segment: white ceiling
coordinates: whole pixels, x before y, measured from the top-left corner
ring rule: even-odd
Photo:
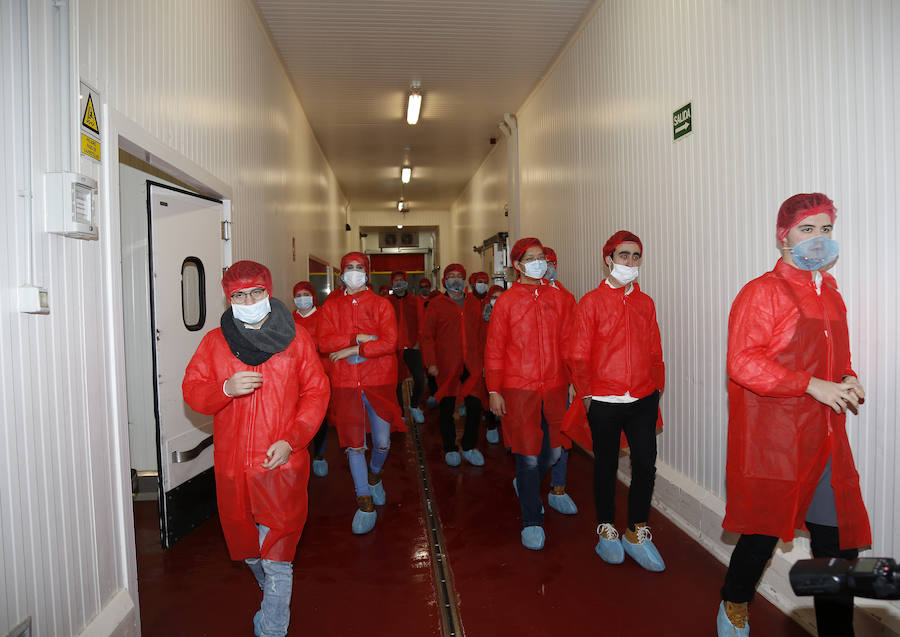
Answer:
[[[447,210],[491,149],[489,138],[501,136],[497,126],[505,112],[515,112],[597,0],[253,0],[295,86],[312,127],[354,212],[395,210],[400,191],[400,166],[405,162],[414,167],[412,183],[404,186],[404,195],[414,210]],[[420,83],[423,95],[422,114],[417,126],[406,125],[406,97],[412,82]]]

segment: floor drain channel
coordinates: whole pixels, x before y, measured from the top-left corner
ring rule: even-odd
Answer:
[[[427,526],[430,534],[431,550],[434,566],[434,573],[438,606],[441,610],[442,632],[447,637],[462,637],[464,633],[460,621],[448,565],[439,521],[434,508],[430,481],[427,470],[420,433],[419,426],[415,423],[412,428],[416,457],[424,500]]]

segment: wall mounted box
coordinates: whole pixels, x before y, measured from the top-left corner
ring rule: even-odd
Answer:
[[[97,181],[89,177],[72,172],[50,172],[45,174],[45,231],[79,239],[98,239],[98,231],[96,219],[97,212],[98,190]]]

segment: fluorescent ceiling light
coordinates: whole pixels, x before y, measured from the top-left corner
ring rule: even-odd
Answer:
[[[403,224],[397,224],[397,229],[401,229],[403,228]]]
[[[410,183],[411,179],[412,169],[411,167],[402,167],[401,172],[401,179],[402,183],[406,184]]]
[[[398,201],[397,206],[398,211],[402,211],[404,206],[404,202],[402,199]]]
[[[407,123],[410,125],[414,125],[418,122],[420,113],[422,96],[418,88],[413,88],[409,95],[407,113]]]

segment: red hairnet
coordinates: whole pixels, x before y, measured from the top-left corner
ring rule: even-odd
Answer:
[[[397,277],[399,277],[403,279],[401,280],[408,281],[408,276],[406,272],[397,270],[399,271],[393,271],[390,276],[391,283]]]
[[[539,247],[543,250],[543,246],[540,240],[534,237],[528,237],[517,240],[510,252],[510,257],[511,263],[519,262],[528,248],[535,246]]]
[[[475,272],[471,274],[468,280],[470,285],[474,286],[476,282],[480,280],[484,282],[488,282],[490,280],[486,272],[481,271]]]
[[[545,260],[549,263],[558,263],[557,256],[555,252],[552,248],[544,246],[544,250]]]
[[[495,284],[490,287],[487,292],[488,296],[493,296],[495,292],[502,292],[506,290],[502,286],[498,285]]]
[[[643,254],[643,249],[641,241],[637,236],[630,232],[621,229],[611,236],[604,245],[602,254],[604,259],[613,255],[617,246],[622,243],[629,242],[636,243]]]
[[[358,261],[363,265],[367,274],[369,274],[370,268],[369,258],[364,254],[360,252],[348,252],[341,260],[341,272],[343,273],[348,263],[352,261]]]
[[[294,285],[293,292],[293,296],[296,297],[299,292],[305,290],[311,294],[314,302],[314,305],[318,306],[318,301],[315,289],[311,282],[307,281],[301,281]]]
[[[425,278],[421,278],[418,282],[418,286],[420,289],[427,286],[432,288],[432,284],[430,279],[426,277]]]
[[[226,297],[230,297],[235,292],[242,289],[256,287],[261,287],[265,288],[269,296],[272,297],[272,280],[270,271],[265,265],[249,260],[242,260],[231,265],[225,272],[222,278],[222,286]]]
[[[457,272],[461,274],[464,280],[466,276],[466,270],[461,264],[457,263],[452,263],[444,268],[442,279],[442,284],[446,281],[448,274],[453,272]]]
[[[836,209],[832,201],[826,195],[819,193],[801,193],[793,196],[784,201],[779,210],[777,221],[777,238],[782,241],[791,229],[805,218],[821,213],[828,213],[833,224],[836,217]]]

